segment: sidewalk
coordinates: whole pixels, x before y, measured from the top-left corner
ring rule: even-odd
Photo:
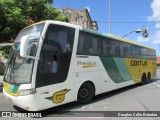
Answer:
[[[0,76],[0,94],[3,90],[3,83],[2,85],[3,81],[3,77],[5,76],[1,75]]]
[[[3,82],[3,77],[5,76],[1,75],[0,76],[0,84],[4,83]]]

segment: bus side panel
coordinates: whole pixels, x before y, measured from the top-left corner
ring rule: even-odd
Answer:
[[[74,91],[72,81],[71,82],[68,78],[66,81],[66,82],[61,83],[47,86],[38,88],[37,89],[36,88],[37,92],[35,95],[36,102],[37,106],[37,110],[39,111],[45,109],[57,106],[67,103],[74,101]]]
[[[78,55],[76,59],[74,70],[75,78],[76,76],[75,80],[76,78],[75,85],[75,95],[79,94],[78,93],[78,91],[81,86],[84,82],[89,81],[93,83],[95,87],[95,91],[96,93],[94,94],[99,94],[100,92],[101,87],[100,86],[101,77],[100,76],[101,67],[99,57],[95,56],[90,56]]]
[[[116,83],[120,83],[132,80],[133,81],[136,83],[140,82],[143,73],[146,73],[146,76],[150,71],[152,78],[155,77],[156,65],[155,60],[143,60],[137,59],[125,58],[121,58],[105,57],[100,57],[104,67],[105,67],[105,69],[111,79],[112,80]]]
[[[133,81],[134,79],[130,73],[128,69],[128,67],[126,63],[124,58],[120,58],[108,57],[100,57],[102,63],[104,68],[105,72],[102,72],[108,76],[107,79],[106,83],[104,82],[103,81],[107,78],[103,77],[102,76],[102,84],[103,90],[101,90],[105,92],[108,91],[113,90],[119,88],[130,85],[135,84]],[[104,86],[106,87],[103,87]]]
[[[154,60],[136,59],[126,58],[125,60],[127,64],[128,68],[128,69],[130,73],[134,79],[135,84],[136,83],[140,83],[141,81],[141,79],[144,72],[146,74],[146,77],[149,73],[151,74],[151,78],[154,78],[156,75],[156,61]]]

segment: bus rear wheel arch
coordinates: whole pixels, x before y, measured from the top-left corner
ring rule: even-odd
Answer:
[[[91,101],[95,95],[95,87],[93,83],[91,82],[86,82],[82,84],[78,92],[77,99],[77,103],[80,104],[87,103]]]

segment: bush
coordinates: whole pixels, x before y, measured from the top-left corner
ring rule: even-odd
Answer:
[[[12,46],[2,46],[4,47],[0,47],[0,58],[8,58],[11,47]]]
[[[0,75],[3,75],[5,70],[7,58],[9,57],[9,54],[11,47],[12,46],[9,45],[5,46],[0,46]]]
[[[5,70],[5,66],[4,62],[0,59],[0,75],[3,75]]]

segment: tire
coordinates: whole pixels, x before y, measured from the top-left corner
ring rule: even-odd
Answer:
[[[145,74],[144,73],[141,79],[141,84],[144,85],[147,83],[147,78]]]
[[[150,80],[151,78],[151,76],[150,71],[147,75],[147,79]]]
[[[77,97],[77,103],[81,104],[90,102],[93,98],[95,94],[95,90],[93,86],[94,85],[92,85],[89,83],[86,83],[82,84],[82,85],[79,90],[78,93],[78,97],[77,95],[78,99]]]

